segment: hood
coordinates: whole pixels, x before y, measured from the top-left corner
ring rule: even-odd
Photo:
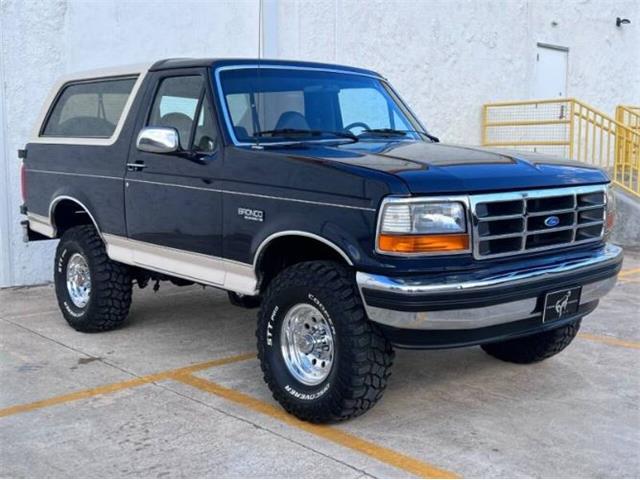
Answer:
[[[603,183],[610,181],[605,173],[599,168],[576,162],[530,152],[491,149],[436,143],[399,141],[395,142],[376,142],[362,141],[357,143],[334,146],[314,145],[288,152],[296,157],[307,157],[391,173],[401,178],[413,194],[489,192]]]

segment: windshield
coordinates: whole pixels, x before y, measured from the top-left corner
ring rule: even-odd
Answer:
[[[419,133],[422,128],[387,85],[380,79],[357,74],[300,69],[272,68],[264,66],[259,69],[254,67],[223,70],[219,71],[219,81],[230,127],[237,142],[254,143],[342,140],[356,141],[369,138],[382,139],[426,139],[426,135]]]

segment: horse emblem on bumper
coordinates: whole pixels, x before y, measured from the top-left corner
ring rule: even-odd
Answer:
[[[554,308],[558,316],[561,317],[567,310],[569,302],[569,299],[571,295],[572,291],[570,290],[562,297],[555,303]]]

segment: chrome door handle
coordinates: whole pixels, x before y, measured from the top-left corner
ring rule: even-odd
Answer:
[[[140,171],[146,168],[146,165],[143,163],[127,163],[126,166],[127,166],[127,170],[131,172]]]

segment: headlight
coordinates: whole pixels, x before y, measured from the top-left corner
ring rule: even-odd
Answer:
[[[380,253],[402,254],[449,253],[463,253],[469,250],[469,236],[467,227],[465,207],[463,203],[455,201],[411,201],[395,199],[384,201],[380,215],[377,248]]]
[[[615,223],[616,197],[613,190],[613,186],[609,185],[606,191],[606,210],[605,225],[605,229],[604,236],[606,240],[609,237],[613,230]]]

